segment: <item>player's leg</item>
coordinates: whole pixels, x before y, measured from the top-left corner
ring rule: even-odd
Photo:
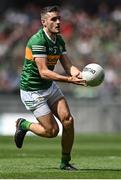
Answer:
[[[54,104],[51,108],[51,110],[56,117],[61,121],[63,127],[62,140],[62,152],[65,154],[69,154],[71,151],[74,139],[74,125],[73,118],[70,113],[67,102],[66,101],[64,97],[60,99],[56,102]]]
[[[39,123],[31,123],[31,124],[28,129],[30,131],[39,136],[44,137],[53,138],[51,137],[56,137],[59,131],[59,128],[57,123],[52,113],[51,112],[48,114],[43,116],[37,117],[37,119]]]
[[[59,119],[63,126],[62,137],[61,143],[62,145],[62,156],[61,165],[61,169],[66,169],[71,170],[76,169],[70,165],[69,162],[71,159],[71,152],[73,144],[74,138],[74,124],[73,117],[72,117],[66,100],[65,99],[65,98],[61,91],[56,84],[54,84],[53,89],[53,93],[51,97],[48,101],[49,106],[53,114]]]
[[[65,99],[66,98],[61,98],[60,100],[56,101],[52,107],[51,108],[51,109],[53,113],[61,122],[63,126],[62,137],[61,141],[62,147],[62,155],[60,168],[62,169],[69,170],[77,170],[76,168],[69,164],[69,162],[71,159],[71,153],[74,140],[74,122],[73,118],[70,113],[68,105]]]
[[[24,138],[27,132],[30,131],[36,134],[37,135],[44,137],[55,137],[58,133],[59,130],[58,125],[50,109],[47,104],[47,99],[46,101],[47,91],[44,95],[44,93],[43,91],[42,93],[44,97],[42,99],[41,93],[35,92],[34,93],[24,92],[22,90],[22,99],[28,109],[34,107],[34,108],[33,112],[35,116],[38,121],[38,123],[33,123],[26,120],[22,118],[18,119],[16,124],[16,128],[15,137],[14,135],[16,146],[19,148],[21,148],[23,143]],[[33,97],[35,97],[35,100],[33,100]],[[41,95],[41,99],[40,97]],[[45,95],[46,94],[46,97]]]
[[[56,137],[59,131],[59,128],[57,123],[53,115],[51,114],[53,113],[49,113],[49,114],[43,116],[37,117],[38,123],[33,123],[21,118],[17,120],[17,125],[15,134],[14,139],[15,137],[15,142],[17,147],[20,148],[22,147],[24,138],[27,132],[30,131],[39,136],[44,137],[50,138],[55,137]]]

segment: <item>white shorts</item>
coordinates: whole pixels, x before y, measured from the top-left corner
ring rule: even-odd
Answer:
[[[33,112],[36,118],[37,117],[38,117],[49,114],[51,111],[49,107],[50,107],[58,100],[63,97],[64,97],[63,93],[62,92],[55,82],[53,82],[50,88],[46,90],[29,91],[20,90],[20,93],[21,99],[25,106],[27,110],[29,110]]]

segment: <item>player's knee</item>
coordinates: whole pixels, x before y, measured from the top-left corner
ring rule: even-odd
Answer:
[[[74,124],[74,120],[72,116],[70,115],[69,115],[65,116],[65,117],[62,121],[63,127],[66,129],[73,128]]]
[[[56,137],[57,136],[59,132],[59,128],[57,127],[58,128],[53,128],[51,132],[51,137]]]
[[[46,130],[47,134],[49,138],[52,138],[57,136],[59,132],[59,127],[53,127],[51,128]]]

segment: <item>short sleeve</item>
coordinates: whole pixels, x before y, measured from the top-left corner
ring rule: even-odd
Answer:
[[[46,47],[45,42],[42,38],[35,36],[33,36],[30,41],[30,47],[32,51],[32,54],[33,58],[38,57],[47,57]]]

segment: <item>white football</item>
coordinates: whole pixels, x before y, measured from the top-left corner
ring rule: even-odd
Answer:
[[[87,81],[87,85],[90,86],[94,87],[95,86],[99,86],[104,80],[105,75],[104,70],[99,64],[93,63],[89,63],[91,64],[86,65],[83,70],[82,73],[82,78],[86,80]]]

